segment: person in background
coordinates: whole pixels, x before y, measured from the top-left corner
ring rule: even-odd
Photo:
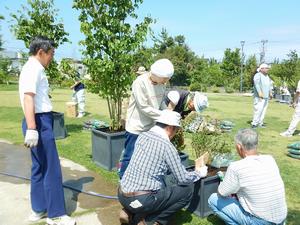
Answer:
[[[300,98],[300,81],[299,79],[298,83],[295,96],[294,95],[294,100],[292,106],[295,110],[294,114],[291,121],[288,129],[284,132],[280,133],[281,136],[286,137],[292,137],[300,120],[300,106],[299,102]]]
[[[53,132],[53,124],[52,105],[48,95],[49,88],[48,81],[44,70],[48,67],[54,55],[54,42],[48,38],[43,36],[37,36],[31,41],[30,48],[30,57],[23,67],[19,79],[19,91],[20,99],[25,118],[22,123],[23,132],[25,136],[24,145],[30,149],[32,162],[31,175],[31,190],[30,194],[32,213],[29,217],[30,222],[36,222],[47,216],[46,224],[55,225],[72,225],[76,224],[75,220],[66,215],[61,169]]]
[[[167,59],[159,59],[151,65],[150,72],[144,73],[136,78],[132,85],[132,91],[130,99],[129,106],[127,110],[127,115],[125,128],[126,130],[125,136],[126,138],[125,143],[125,147],[124,152],[122,157],[121,155],[119,174],[121,179],[128,165],[130,160],[133,153],[135,143],[138,136],[141,132],[147,131],[154,126],[155,122],[159,117],[161,113],[160,106],[166,89],[165,85],[167,81],[171,78],[174,72],[174,68],[172,63]]]
[[[270,68],[270,66],[264,63],[259,66],[259,67],[253,79],[254,83],[254,104],[253,102],[254,109],[254,113],[252,123],[252,128],[263,127],[265,127],[264,120],[265,115],[268,105],[269,99],[273,98],[272,97],[272,85],[271,80],[268,75],[268,72]]]
[[[73,89],[73,93],[72,100],[78,104],[78,114],[77,118],[82,118],[85,114],[85,86],[81,81],[80,74],[77,72],[75,79],[75,83],[69,88]]]
[[[202,94],[199,92],[193,92],[182,90],[170,90],[166,95],[164,99],[164,103],[167,107],[167,108],[175,111],[181,114],[182,118],[185,118],[191,111],[195,111],[200,112],[207,108],[209,104],[208,103],[208,99],[206,95]]]
[[[207,175],[207,166],[197,167],[194,171],[188,172],[182,164],[177,151],[170,141],[177,131],[180,126],[180,121],[181,117],[179,113],[169,110],[164,110],[156,122],[156,125],[146,132],[142,132],[137,139],[132,157],[128,167],[120,183],[118,194],[119,200],[124,208],[123,212],[120,216],[120,222],[125,223],[143,225],[149,224],[162,225],[166,225],[172,215],[189,203],[193,193],[194,182]],[[178,184],[170,186],[165,186],[163,179],[169,169],[177,180]]]
[[[260,155],[257,150],[258,142],[258,135],[253,129],[241,129],[235,137],[236,150],[242,159],[231,163],[228,168],[223,181],[219,184],[218,193],[214,193],[209,197],[208,202],[209,206],[217,216],[221,218],[226,224],[261,225],[283,225],[287,215],[287,208],[285,194],[284,184],[280,175],[279,169],[273,157],[269,155]]]

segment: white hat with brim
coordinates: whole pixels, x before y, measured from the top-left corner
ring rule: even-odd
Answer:
[[[209,106],[208,99],[206,95],[202,94],[199,92],[195,92],[194,101],[193,99],[195,109],[197,112],[201,112]]]
[[[264,68],[270,69],[270,66],[268,64],[264,63],[262,63],[257,70],[257,72],[261,72],[259,71]]]
[[[174,67],[170,60],[166,59],[159,59],[151,65],[151,69],[150,70],[152,74],[158,77],[165,78],[171,78],[174,73]]]
[[[180,121],[181,117],[179,113],[177,112],[166,109],[167,110],[163,110],[160,116],[156,122],[158,122],[167,125],[172,126],[181,127]]]
[[[145,73],[146,71],[145,67],[141,66],[140,66],[136,72],[136,74],[139,74],[140,75]]]

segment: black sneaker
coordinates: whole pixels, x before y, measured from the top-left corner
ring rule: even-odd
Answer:
[[[254,129],[258,128],[258,125],[252,125],[251,128]]]

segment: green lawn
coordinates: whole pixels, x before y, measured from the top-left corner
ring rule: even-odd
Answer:
[[[299,140],[300,136],[295,136],[292,138],[283,138],[278,134],[286,129],[293,113],[293,109],[284,104],[280,104],[275,102],[271,102],[266,115],[267,129],[258,129],[260,140],[259,148],[260,152],[273,155],[277,162],[283,179],[285,184],[288,207],[289,212],[287,224],[295,225],[299,224],[300,218],[300,190],[299,186],[300,182],[300,161],[286,156],[286,144]],[[60,155],[83,165],[89,169],[97,172],[107,179],[107,182],[111,182],[117,185],[117,177],[116,172],[109,172],[95,166],[91,159],[91,137],[90,132],[82,130],[82,122],[93,118],[108,121],[108,111],[106,102],[95,95],[88,92],[86,108],[88,115],[81,119],[73,119],[64,117],[69,136],[66,139],[58,140],[57,144]],[[252,98],[240,96],[235,94],[208,94],[210,105],[209,109],[204,113],[218,119],[227,119],[233,121],[236,125],[231,135],[234,135],[238,129],[250,126],[248,122],[252,119]],[[23,114],[19,104],[19,99],[17,90],[17,86],[13,85],[8,86],[4,85],[0,85],[0,139],[5,139],[17,144],[22,144],[23,140],[20,123],[23,117]],[[224,224],[214,216],[211,216],[205,219],[201,219],[182,210],[176,217],[176,224],[190,224],[194,225],[215,224]],[[55,111],[65,112],[65,102],[69,101],[71,97],[72,91],[67,89],[55,89],[51,94]],[[187,137],[187,152],[193,157],[189,144],[189,141]]]

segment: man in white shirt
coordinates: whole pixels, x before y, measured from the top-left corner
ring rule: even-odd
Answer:
[[[228,168],[223,181],[219,184],[218,192],[211,195],[208,201],[210,208],[227,224],[239,224],[248,225],[252,224],[263,225],[283,225],[287,215],[287,209],[284,186],[279,170],[273,157],[269,155],[259,155],[257,151],[258,139],[257,133],[251,129],[242,129],[237,134],[235,138],[236,148],[238,153],[242,159],[231,163]]]
[[[287,130],[284,132],[280,133],[281,136],[286,137],[292,137],[300,120],[300,106],[299,102],[300,90],[300,81],[299,79],[298,83],[295,96],[294,95],[294,100],[292,106],[295,110],[294,114],[290,123],[288,130]]]
[[[268,70],[269,72],[270,66],[264,63],[259,66],[259,67],[253,79],[254,83],[254,95],[253,93],[254,101],[254,111],[252,123],[252,128],[263,127],[265,127],[264,122],[263,123],[269,100],[272,96],[272,84],[271,80],[268,75]]]
[[[49,65],[54,55],[54,49],[55,45],[53,41],[43,36],[37,36],[32,41],[30,45],[30,57],[23,67],[19,79],[19,91],[20,99],[25,118],[22,124],[23,132],[25,136],[24,145],[31,150],[32,165],[31,174],[31,201],[32,213],[28,219],[32,222],[36,222],[47,216],[47,224],[54,225],[72,225],[76,224],[75,220],[66,215],[61,169],[52,128],[53,124],[52,105],[48,95],[49,89],[48,81],[44,71]]]
[[[132,85],[132,91],[129,106],[127,110],[127,116],[126,123],[125,127],[126,131],[125,135],[126,137],[124,153],[120,162],[121,166],[120,165],[119,175],[121,179],[128,165],[130,160],[133,153],[135,143],[138,136],[141,132],[147,131],[154,126],[155,122],[159,117],[161,113],[160,106],[166,89],[165,85],[167,81],[171,78],[174,72],[174,68],[172,63],[167,59],[160,59],[151,65],[150,72],[144,73],[136,78]]]

